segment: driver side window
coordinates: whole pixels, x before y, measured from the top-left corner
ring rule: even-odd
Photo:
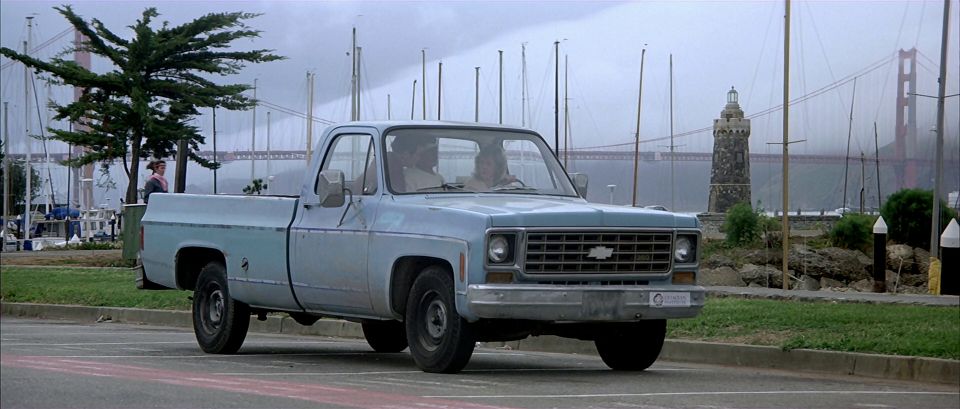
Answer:
[[[338,170],[344,173],[344,186],[351,190],[354,195],[369,195],[375,193],[377,189],[377,167],[372,136],[365,134],[343,134],[336,137],[325,156],[321,171],[328,170]]]

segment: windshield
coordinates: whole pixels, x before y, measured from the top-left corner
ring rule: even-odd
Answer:
[[[500,130],[433,128],[402,128],[389,131],[385,136],[387,180],[390,191],[401,194],[424,193],[459,193],[466,192],[578,196],[563,170],[541,138],[533,134]]]

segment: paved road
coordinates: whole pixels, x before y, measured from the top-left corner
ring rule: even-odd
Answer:
[[[782,372],[660,362],[643,374],[608,371],[598,358],[591,356],[479,349],[464,372],[457,375],[426,374],[417,370],[408,354],[375,354],[360,340],[256,334],[252,333],[238,355],[229,356],[201,354],[190,330],[111,323],[79,324],[62,321],[26,320],[4,316],[0,324],[1,408],[175,408],[198,407],[237,408],[608,408],[960,408],[960,394],[955,385],[935,385],[871,380],[866,378],[813,376]]]

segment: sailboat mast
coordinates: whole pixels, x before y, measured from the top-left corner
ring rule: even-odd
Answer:
[[[350,54],[351,54],[351,113],[350,120],[355,122],[357,115],[357,106],[356,99],[357,91],[356,93],[358,79],[357,72],[357,56],[356,33],[356,28],[352,27],[352,38]]]
[[[498,123],[503,125],[503,50],[498,50],[499,72],[499,81],[498,104]]]
[[[671,167],[670,174],[671,208],[672,212],[676,210],[675,201],[675,168],[674,151],[675,147],[674,140],[673,97],[673,73],[672,54],[670,54],[669,63],[669,90],[670,134],[670,163]]]
[[[411,104],[410,119],[412,120],[414,119],[415,109],[415,103],[416,97],[415,99],[417,79],[413,79],[413,84],[411,98]]]
[[[271,176],[271,114],[271,110],[266,113],[267,124],[266,135],[266,176],[268,180]]]
[[[863,154],[863,151],[860,151],[860,214],[863,214],[863,194],[866,189],[866,158]]]
[[[426,120],[426,115],[427,110],[426,103],[426,80],[425,57],[425,48],[421,50],[422,60],[422,84],[421,82],[422,90],[422,119]]]
[[[527,76],[526,61],[525,50],[526,42],[521,44],[522,49],[521,58],[521,82],[522,100],[521,109],[522,113],[521,118],[521,126],[526,128],[526,118],[527,114],[526,110],[527,98]]]
[[[475,122],[479,122],[479,88],[480,68],[478,65],[475,69]]]
[[[361,70],[360,70],[362,54],[362,47],[355,47],[356,55],[356,80],[355,95],[354,99],[355,103],[355,119],[353,120],[359,121],[361,116],[360,114],[361,110],[360,87],[361,79]]]
[[[930,249],[930,255],[939,258],[940,254],[940,199],[943,177],[943,152],[945,119],[944,119],[946,83],[948,34],[950,11],[950,0],[944,0],[939,79],[937,117],[937,129],[935,174]]]
[[[564,93],[564,162],[563,162],[565,170],[568,168],[569,134],[569,118],[568,75],[569,64],[568,55],[565,55]]]
[[[847,185],[849,166],[850,145],[852,134],[852,124],[856,90],[856,77],[854,77],[853,88],[853,93],[850,110],[848,126],[848,134],[845,158],[845,164],[844,183],[842,208],[847,206],[846,199],[847,201],[847,191],[848,185]]]
[[[3,189],[3,221],[4,225],[0,227],[0,229],[6,233],[6,224],[10,219],[10,183],[11,179],[10,166],[11,159],[9,153],[9,137],[8,102],[3,102],[3,121],[4,125],[3,148],[3,168],[4,172]]]
[[[559,155],[559,41],[554,41],[555,49],[555,104],[554,108],[555,114],[555,143],[554,147],[555,151],[555,155]]]
[[[637,191],[639,159],[639,149],[641,114],[642,94],[643,74],[645,54],[645,47],[641,53],[640,76],[638,96],[638,102],[637,115],[635,139],[635,149],[633,183],[633,199],[632,206],[637,207]]]
[[[875,156],[876,172],[877,194],[878,202],[877,207],[879,210],[882,206],[882,196],[880,188],[880,169],[879,158],[878,135],[876,122],[874,122],[875,146]]]
[[[313,125],[314,85],[315,73],[309,72],[307,74],[308,99],[307,114],[307,130],[306,163],[309,165],[312,159],[312,145]]]
[[[215,166],[213,170],[213,194],[216,195],[217,193],[217,180],[219,164],[218,161],[218,154],[216,140],[216,105],[212,109],[212,131],[213,153],[213,161]],[[69,204],[68,207],[69,210]]]
[[[256,178],[255,173],[255,161],[256,143],[255,145],[256,137],[256,117],[257,95],[257,79],[254,80],[253,95],[253,107],[252,111],[253,115],[252,128],[251,153],[250,161],[251,163],[251,170],[250,179],[251,181]]]
[[[28,65],[24,64],[24,81],[25,101],[24,105],[25,125],[26,158],[25,169],[26,177],[25,200],[25,211],[23,221],[21,228],[24,233],[23,238],[29,241],[31,232],[31,213],[32,189],[32,144],[30,138],[30,117],[29,108],[30,94],[29,79],[32,73]],[[27,16],[27,22],[28,32],[26,41],[23,42],[24,54],[29,56],[29,42],[32,35],[32,16]]]
[[[788,180],[789,162],[789,147],[788,130],[789,108],[789,61],[790,43],[789,39],[790,27],[790,0],[785,0],[784,50],[784,54],[783,97],[782,134],[782,168],[783,176],[782,199],[783,199],[782,208],[783,212],[782,217],[782,274],[783,290],[789,290],[789,284],[788,265],[789,253],[789,224],[788,220],[789,198],[789,184]]]
[[[437,121],[441,120],[442,95],[442,60],[438,64],[438,92],[437,115]]]

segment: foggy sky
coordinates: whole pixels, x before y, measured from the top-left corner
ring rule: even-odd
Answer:
[[[315,116],[335,122],[349,120],[350,46],[351,27],[356,27],[362,52],[363,119],[387,119],[387,93],[391,96],[391,115],[394,119],[410,117],[412,80],[417,79],[415,118],[421,118],[421,49],[427,49],[427,118],[436,119],[438,62],[443,61],[442,119],[474,121],[474,67],[481,67],[480,102],[481,122],[497,122],[498,50],[504,50],[504,122],[536,129],[552,144],[554,136],[554,41],[561,41],[560,87],[564,87],[564,58],[569,58],[570,131],[574,148],[630,143],[635,133],[641,52],[646,47],[640,139],[644,141],[670,136],[670,90],[669,55],[673,56],[673,129],[676,134],[709,126],[724,107],[727,90],[735,86],[746,115],[780,104],[782,96],[783,3],[778,1],[644,2],[583,1],[521,2],[509,1],[275,2],[112,2],[74,1],[75,11],[86,19],[97,18],[120,36],[130,37],[129,28],[146,7],[157,6],[161,20],[177,25],[209,12],[238,11],[264,13],[247,24],[264,32],[257,40],[236,42],[237,49],[272,49],[287,60],[246,67],[242,74],[218,81],[251,83],[257,78],[259,99],[305,113],[306,106],[305,72],[316,72]],[[897,49],[917,46],[921,53],[918,68],[918,93],[936,95],[943,3],[912,1],[794,2],[791,23],[791,97],[804,95],[893,56]],[[893,141],[897,66],[894,59],[859,77],[855,101],[851,82],[791,109],[791,139],[808,139],[792,148],[795,153],[838,152],[846,145],[850,104],[853,99],[853,149],[873,150],[873,122],[877,122],[880,145]],[[61,2],[29,1],[1,1],[2,46],[19,49],[26,36],[25,16],[35,15],[34,45],[67,28],[67,22],[51,8]],[[220,150],[248,150],[251,142],[252,112],[217,114]],[[18,148],[17,130],[23,129],[23,72],[17,66],[1,71],[2,99],[11,103],[10,125],[14,151]],[[272,149],[303,149],[306,121],[280,112],[271,112]],[[781,141],[779,112],[754,119],[750,150],[757,152],[777,151],[767,143]],[[957,1],[952,2],[947,95],[958,91]],[[709,131],[676,138],[677,150],[703,152],[713,148]],[[922,97],[918,102],[919,134],[929,133],[935,117],[936,101]],[[947,102],[947,137],[957,140],[959,97]],[[521,47],[525,42],[529,115],[522,119]],[[266,108],[257,109],[257,149],[265,149]],[[643,150],[667,151],[668,139],[641,144]],[[69,45],[62,41],[39,54],[47,57]],[[212,126],[209,114],[196,123],[207,133]],[[53,91],[52,98],[69,98],[69,90]],[[95,71],[110,69],[103,61],[94,61]]]

